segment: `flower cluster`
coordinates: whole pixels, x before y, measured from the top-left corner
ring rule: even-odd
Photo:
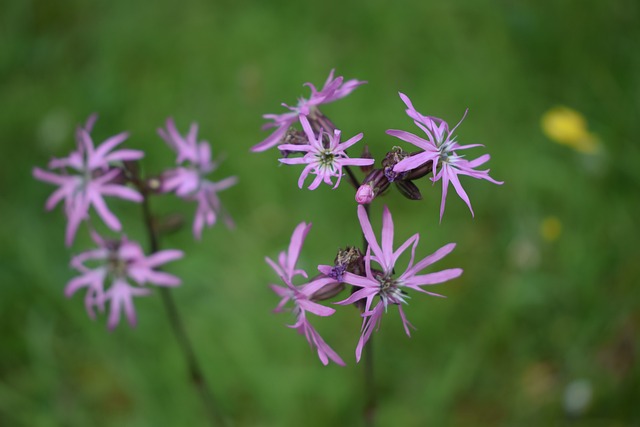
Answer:
[[[110,312],[107,326],[112,330],[118,323],[123,309],[129,322],[133,326],[137,323],[133,303],[133,297],[147,295],[151,292],[143,285],[150,283],[159,286],[168,286],[172,287],[180,285],[181,281],[178,277],[167,273],[153,270],[158,266],[183,257],[183,252],[178,250],[163,250],[146,257],[140,245],[136,242],[130,241],[124,236],[117,240],[106,240],[94,232],[92,236],[97,248],[72,257],[71,266],[83,274],[69,281],[64,293],[69,297],[82,288],[86,288],[85,305],[90,317],[95,318],[94,308],[98,308],[100,312],[104,311],[106,302],[110,302]],[[84,264],[89,261],[94,261],[98,263],[98,267],[90,268]]]
[[[425,286],[439,284],[455,278],[461,275],[462,270],[458,268],[423,274],[419,273],[454,250],[455,244],[449,244],[414,264],[415,254],[420,234],[415,234],[394,250],[394,226],[390,210],[385,205],[380,241],[376,238],[364,206],[359,205],[357,211],[361,228],[368,244],[365,256],[359,251],[345,263],[345,257],[337,256],[335,265],[318,265],[318,271],[322,274],[311,281],[298,286],[292,285],[292,278],[298,274],[308,279],[307,272],[295,268],[302,244],[311,226],[304,223],[299,224],[292,235],[289,250],[280,254],[278,264],[266,257],[266,260],[285,283],[286,287],[271,285],[275,293],[282,298],[276,310],[279,313],[288,302],[293,302],[293,312],[296,317],[296,322],[292,327],[305,335],[310,345],[316,347],[321,361],[326,365],[329,359],[341,365],[345,364],[311,326],[306,317],[306,311],[326,318],[334,313],[335,309],[319,305],[318,301],[330,299],[343,290],[343,285],[348,284],[358,288],[346,299],[336,303],[343,305],[364,301],[362,314],[363,320],[360,339],[356,348],[356,360],[360,360],[363,347],[370,337],[374,329],[380,322],[389,305],[397,306],[407,335],[411,325],[406,318],[402,307],[409,297],[406,291],[412,290],[434,296],[442,296],[421,288]],[[411,247],[411,257],[409,263],[403,273],[398,275],[396,263],[399,257]],[[364,270],[358,267],[364,264]]]
[[[106,206],[103,196],[113,196],[140,203],[143,199],[140,193],[121,184],[122,170],[113,164],[141,159],[144,155],[140,150],[113,150],[129,136],[124,132],[109,138],[96,149],[90,134],[97,117],[93,114],[84,126],[77,128],[77,149],[65,158],[55,158],[49,162],[49,169],[59,170],[59,174],[37,168],[32,169],[35,178],[45,182],[60,186],[48,199],[45,206],[47,210],[52,210],[60,201],[65,200],[65,212],[68,220],[65,238],[66,245],[71,246],[81,222],[88,219],[89,208],[92,206],[108,227],[115,231],[121,231],[121,224],[117,217]]]
[[[166,124],[166,129],[158,129],[158,133],[177,154],[176,163],[180,166],[163,173],[161,188],[162,192],[175,192],[177,196],[186,200],[197,202],[197,208],[193,226],[193,233],[197,240],[201,238],[203,228],[205,224],[210,227],[214,225],[219,214],[223,213],[225,221],[229,227],[234,226],[230,216],[225,214],[217,193],[234,185],[237,181],[236,177],[229,177],[218,182],[209,181],[205,177],[216,169],[218,165],[211,160],[211,149],[209,143],[203,141],[198,144],[197,139],[198,126],[194,122],[185,138],[177,130],[173,119],[169,118]]]
[[[217,182],[208,181],[204,177],[218,166],[212,162],[209,144],[205,142],[196,143],[197,126],[193,124],[187,137],[183,138],[177,131],[172,120],[167,120],[167,130],[160,130],[160,135],[177,153],[178,167],[160,174],[160,178],[143,178],[138,173],[137,161],[145,156],[141,150],[115,149],[129,137],[125,131],[107,139],[96,147],[90,134],[96,121],[96,115],[91,115],[84,126],[79,126],[76,132],[77,147],[68,157],[52,159],[49,164],[49,171],[35,167],[32,174],[36,179],[59,186],[48,199],[45,205],[47,210],[51,210],[63,199],[67,221],[65,240],[67,247],[72,244],[81,224],[86,221],[97,248],[83,252],[73,258],[70,265],[82,274],[68,283],[65,293],[69,297],[82,288],[86,288],[85,305],[90,318],[95,318],[95,311],[104,312],[109,307],[108,326],[111,330],[117,325],[123,312],[132,326],[136,323],[133,298],[150,294],[149,284],[160,286],[176,286],[180,284],[180,278],[154,269],[165,263],[181,258],[183,253],[177,250],[162,250],[145,256],[139,243],[127,239],[124,233],[112,239],[102,237],[94,228],[89,213],[91,206],[110,230],[123,232],[122,223],[106,204],[103,196],[112,196],[139,203],[143,202],[148,214],[148,197],[154,194],[173,191],[181,198],[199,202],[193,229],[194,235],[200,239],[204,224],[213,225],[218,215],[223,211],[217,192],[229,187],[237,181],[233,177]],[[161,230],[156,220],[147,214],[147,227],[154,236]],[[86,262],[99,264],[94,268],[87,266]]]
[[[288,252],[280,253],[279,263],[266,259],[286,286],[271,286],[281,300],[275,311],[280,311],[290,303],[297,322],[291,326],[305,335],[310,345],[316,348],[322,363],[326,365],[331,360],[342,366],[343,362],[308,322],[307,312],[326,317],[334,313],[335,309],[324,306],[319,302],[335,297],[344,290],[351,289],[350,295],[334,304],[354,305],[360,309],[362,318],[360,336],[356,349],[356,361],[360,360],[364,348],[390,306],[397,307],[406,334],[410,335],[411,324],[403,311],[412,291],[441,297],[425,287],[443,283],[460,276],[463,269],[455,268],[423,273],[427,268],[447,255],[456,247],[455,242],[445,245],[427,257],[416,261],[416,251],[420,234],[415,234],[398,247],[394,247],[394,225],[390,209],[384,205],[380,240],[374,233],[368,215],[369,204],[394,185],[402,195],[412,200],[422,200],[422,194],[415,181],[429,175],[433,183],[441,180],[443,184],[440,215],[442,221],[449,182],[474,215],[469,198],[458,177],[464,175],[498,184],[503,184],[489,176],[489,170],[477,170],[491,158],[487,153],[469,161],[462,153],[468,149],[482,146],[478,144],[461,145],[457,142],[455,131],[462,121],[452,128],[441,118],[424,115],[415,109],[407,96],[400,93],[407,114],[426,135],[426,139],[403,130],[390,130],[386,133],[418,147],[421,151],[410,153],[397,146],[390,149],[376,168],[366,145],[361,158],[350,158],[346,151],[363,138],[362,132],[341,144],[340,132],[329,118],[320,111],[319,106],[346,96],[363,82],[354,79],[345,83],[331,71],[323,90],[317,91],[311,83],[312,95],[309,99],[301,99],[296,107],[287,107],[292,111],[281,115],[265,115],[271,122],[265,128],[278,128],[267,139],[253,147],[252,151],[261,151],[276,146],[282,154],[281,163],[305,165],[297,184],[301,188],[309,174],[317,175],[308,188],[314,191],[322,182],[337,188],[345,171],[356,191],[357,215],[366,245],[362,249],[352,246],[338,252],[333,265],[318,265],[319,274],[310,280],[306,272],[296,267],[302,244],[311,226],[302,222],[294,231]],[[410,248],[411,252],[407,268],[397,266],[398,258]],[[366,176],[359,181],[353,170],[356,165]],[[303,276],[305,283],[294,285],[294,276]],[[293,127],[299,121],[302,131]],[[290,157],[298,152],[303,157]]]
[[[267,114],[262,117],[272,121],[264,126],[264,129],[277,128],[272,134],[260,143],[253,147],[252,151],[257,152],[264,151],[279,144],[291,126],[297,122],[300,117],[310,117],[317,120],[322,120],[322,116],[317,107],[317,106],[330,103],[336,100],[343,98],[351,93],[359,86],[366,83],[365,81],[351,80],[345,82],[342,76],[334,78],[334,72],[332,69],[322,89],[319,92],[314,85],[310,83],[304,84],[311,89],[311,95],[308,99],[300,98],[296,106],[289,106],[283,103],[282,105],[291,111],[283,114]],[[330,130],[325,125],[325,130]]]

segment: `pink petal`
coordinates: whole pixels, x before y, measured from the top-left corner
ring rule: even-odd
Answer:
[[[384,273],[391,273],[394,266],[392,262],[393,256],[393,246],[394,226],[391,214],[386,204],[383,209],[382,220],[381,242],[382,250],[382,259],[380,260],[383,264]]]
[[[363,205],[358,205],[357,211],[359,220],[364,236],[375,255],[380,259],[383,259],[384,255],[382,250],[378,244],[370,223],[366,210]]]
[[[108,227],[115,231],[121,231],[121,223],[117,218],[107,207],[102,197],[98,192],[92,191],[89,195],[92,203],[98,214],[103,220]]]
[[[104,166],[107,161],[105,157],[117,146],[127,139],[129,135],[128,132],[124,132],[117,135],[111,137],[106,140],[97,148],[93,154],[89,159],[89,169],[95,169]]]
[[[36,167],[32,168],[32,174],[35,178],[39,180],[57,185],[63,185],[69,182],[70,178],[69,176],[63,176],[46,171]]]
[[[179,259],[183,258],[184,252],[180,250],[163,250],[147,257],[145,261],[146,265],[150,267],[156,267],[162,264]]]
[[[457,193],[462,200],[466,203],[474,217],[474,214],[469,198],[467,194],[463,188],[458,178],[456,173],[453,168],[447,167],[448,171],[450,171],[449,177]]]
[[[408,132],[400,130],[393,130],[391,129],[386,131],[387,134],[393,136],[402,140],[410,143],[416,146],[425,150],[431,150],[435,148],[433,143]]]
[[[105,184],[100,186],[99,190],[101,194],[109,196],[114,196],[119,198],[136,202],[142,202],[143,196],[137,191],[133,189],[121,185],[113,184]]]
[[[423,291],[419,286],[423,286],[430,285],[439,284],[458,277],[462,274],[463,270],[459,268],[454,268],[437,272],[414,276],[407,278],[405,282],[405,286],[409,287],[416,290]]]
[[[456,245],[455,243],[449,243],[436,251],[430,255],[424,258],[401,275],[399,279],[403,280],[405,278],[413,276],[420,271],[430,265],[442,259],[447,255],[452,252]]]

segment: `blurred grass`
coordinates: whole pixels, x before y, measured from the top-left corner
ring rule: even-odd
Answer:
[[[91,323],[78,296],[66,301],[61,290],[74,273],[66,265],[88,240],[82,236],[72,251],[63,250],[64,219],[60,210],[45,215],[42,204],[53,188],[31,179],[31,168],[70,151],[74,126],[93,112],[101,114],[94,133],[98,141],[123,130],[131,131],[130,146],[146,150],[145,169],[157,173],[174,160],[154,131],[171,115],[182,129],[197,120],[201,136],[226,158],[217,176],[237,175],[241,183],[220,196],[238,225],[232,232],[219,225],[194,243],[188,230],[166,238],[162,245],[184,249],[188,257],[169,268],[185,280],[175,294],[217,397],[236,425],[358,425],[362,402],[362,368],[353,362],[360,322],[348,308],[316,324],[327,341],[347,360],[348,368],[323,367],[301,338],[283,326],[290,318],[269,313],[277,301],[266,286],[275,279],[262,259],[283,250],[295,225],[304,220],[314,224],[300,262],[306,267],[331,262],[336,248],[361,241],[350,189],[301,191],[295,185],[299,169],[278,167],[276,153],[249,154],[248,148],[264,138],[262,114],[281,112],[280,104],[308,94],[303,82],[321,84],[332,67],[342,76],[370,81],[349,97],[323,109],[349,136],[362,131],[377,158],[397,142],[383,133],[390,128],[413,130],[396,92],[406,92],[420,111],[456,122],[468,106],[471,112],[459,130],[461,141],[486,144],[493,176],[506,182],[503,187],[465,179],[477,218],[472,219],[463,203],[451,195],[444,221],[438,226],[439,188],[422,184],[425,200],[417,204],[390,193],[373,210],[389,203],[396,219],[397,239],[421,232],[421,257],[452,240],[459,246],[439,267],[460,266],[466,270],[461,278],[438,288],[448,299],[414,297],[406,311],[417,330],[408,340],[393,312],[375,336],[377,380],[380,391],[379,425],[546,425],[619,426],[640,424],[637,338],[640,330],[639,197],[640,32],[638,3],[630,0],[536,2],[464,1],[407,3],[393,7],[385,2],[198,1],[145,3],[24,0],[0,4],[0,78],[2,161],[0,172],[0,426],[126,426],[203,424],[204,417],[157,297],[137,300],[139,327],[106,332],[104,319]],[[583,113],[603,144],[604,151],[592,157],[552,143],[540,132],[540,116],[554,105],[567,105]],[[568,384],[585,379],[594,392],[591,403],[580,416],[566,416],[563,401]],[[142,239],[138,207],[112,200],[109,205],[122,217],[129,236]],[[539,228],[548,216],[559,219],[562,231],[556,241],[545,241]],[[181,211],[191,218],[193,208],[168,199],[153,204],[159,212]]]

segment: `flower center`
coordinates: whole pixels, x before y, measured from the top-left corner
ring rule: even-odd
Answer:
[[[110,275],[118,278],[122,278],[127,276],[127,271],[128,263],[122,259],[118,257],[116,253],[114,252],[109,255],[107,268]]]
[[[397,304],[406,303],[406,299],[409,298],[399,287],[399,282],[395,279],[390,276],[381,276],[383,275],[377,277],[377,279],[380,284],[380,288],[378,294],[383,303],[386,309],[389,303],[393,304]]]
[[[329,166],[333,164],[334,162],[335,157],[334,153],[330,150],[325,149],[320,152],[317,156],[319,163],[324,166]]]
[[[394,279],[390,277],[386,276],[379,278],[378,280],[380,284],[380,292],[383,293],[392,293],[395,288],[396,290],[396,283]]]

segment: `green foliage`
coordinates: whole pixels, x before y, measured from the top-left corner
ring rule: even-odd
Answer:
[[[628,0],[406,2],[396,5],[376,0],[366,2],[208,1],[159,2],[11,0],[0,5],[0,78],[2,161],[0,172],[0,426],[87,426],[204,425],[204,412],[191,385],[159,298],[138,299],[139,326],[107,333],[104,317],[93,323],[86,316],[80,294],[67,301],[62,290],[73,274],[67,263],[88,241],[81,233],[72,252],[63,247],[64,219],[60,209],[44,214],[43,203],[53,188],[31,179],[30,170],[73,148],[73,127],[93,112],[101,114],[95,130],[96,140],[129,129],[129,146],[145,150],[144,168],[152,174],[171,164],[173,156],[155,132],[171,114],[181,130],[198,120],[201,136],[226,158],[218,176],[238,175],[239,185],[221,194],[238,227],[231,232],[219,224],[194,243],[188,228],[163,240],[163,247],[183,248],[188,256],[168,267],[185,281],[174,293],[221,407],[238,426],[357,425],[361,420],[363,370],[353,362],[360,323],[354,308],[315,323],[325,338],[346,360],[348,367],[323,367],[301,337],[283,326],[291,318],[270,313],[277,301],[266,285],[276,279],[263,260],[284,248],[295,225],[303,220],[314,223],[301,262],[307,268],[332,261],[335,248],[360,242],[352,191],[347,186],[310,192],[297,189],[298,168],[278,167],[276,151],[250,155],[249,148],[264,138],[262,114],[282,111],[279,104],[307,94],[304,82],[322,83],[332,67],[342,76],[370,81],[348,98],[322,109],[349,137],[361,131],[377,159],[398,141],[384,134],[386,128],[412,129],[396,91],[406,92],[420,111],[456,122],[468,106],[471,112],[458,133],[461,141],[486,144],[493,178],[506,181],[503,187],[464,180],[477,216],[473,220],[463,203],[451,195],[443,222],[438,224],[440,188],[421,183],[423,201],[413,203],[394,192],[373,204],[373,224],[378,224],[382,203],[389,204],[396,220],[397,239],[421,232],[420,257],[453,240],[459,247],[439,267],[464,267],[464,276],[437,289],[448,299],[414,297],[405,311],[418,330],[408,340],[395,316],[385,318],[375,340],[380,425],[417,426],[576,425],[580,426],[640,424],[637,338],[640,334],[639,153],[640,72],[638,3]],[[541,114],[560,103],[582,112],[604,147],[597,155],[580,154],[546,139],[539,126]],[[563,400],[569,383],[586,379],[592,388],[592,403],[575,419],[565,415]],[[130,236],[143,240],[138,206],[110,200]],[[558,218],[562,228],[557,240],[545,241],[539,229],[548,216]],[[178,210],[191,218],[192,208],[172,200],[153,203],[159,214]]]

